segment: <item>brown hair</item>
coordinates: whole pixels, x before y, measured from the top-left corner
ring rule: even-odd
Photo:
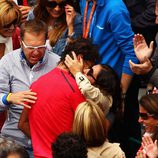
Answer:
[[[39,34],[41,33],[45,33],[46,38],[47,38],[48,28],[47,26],[43,21],[39,20],[31,20],[27,21],[21,25],[20,29],[20,31],[21,29],[20,34],[22,41],[24,37],[24,33],[26,32]]]
[[[20,24],[21,19],[22,15],[20,10],[19,9],[19,8],[13,0],[1,0],[0,3],[0,28],[1,28],[5,27],[3,26],[10,23],[14,21],[15,20],[16,20],[15,22],[16,24]]]
[[[157,114],[158,116],[158,94],[150,94],[146,95],[142,96],[142,97],[139,102],[140,106],[142,106],[148,113],[153,114]]]
[[[103,144],[107,138],[107,130],[105,117],[103,112],[98,105],[96,105],[93,101],[89,100],[78,105],[77,111],[76,109],[73,125],[73,132],[78,135],[82,137],[85,141],[88,147],[95,147],[99,146]]]
[[[60,38],[67,27],[66,19],[65,10],[62,15],[59,17],[57,26],[54,29],[50,30],[49,35],[49,39],[51,47],[52,45],[53,47],[59,38]],[[47,10],[46,5],[48,0],[39,0],[37,1],[37,5],[34,9],[34,11],[35,19],[42,20],[48,24],[49,19],[51,15],[49,13]],[[57,2],[60,1],[59,2],[63,0],[56,0]]]

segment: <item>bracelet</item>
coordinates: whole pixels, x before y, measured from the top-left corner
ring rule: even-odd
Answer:
[[[12,94],[13,93],[9,93],[7,96],[6,100],[8,101],[6,102],[10,102],[10,97]]]

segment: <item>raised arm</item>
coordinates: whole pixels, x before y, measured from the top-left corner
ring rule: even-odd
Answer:
[[[151,40],[149,48],[146,42],[144,37],[142,37],[144,36],[140,34],[136,34],[135,36],[134,34],[133,42],[134,46],[134,50],[137,57],[140,62],[143,63],[145,59],[145,57],[150,58],[152,54],[153,50],[154,42],[152,41]]]

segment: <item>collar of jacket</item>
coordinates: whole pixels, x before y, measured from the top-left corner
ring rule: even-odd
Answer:
[[[98,6],[104,6],[105,5],[105,1],[107,0],[96,0]]]

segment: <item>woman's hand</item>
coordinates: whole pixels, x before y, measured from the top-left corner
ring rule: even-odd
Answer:
[[[142,140],[142,144],[144,151],[145,149],[146,155],[150,158],[157,158],[158,156],[158,150],[157,141],[156,139],[154,143],[150,136],[143,136]]]
[[[82,72],[83,70],[83,60],[80,56],[79,59],[77,57],[75,53],[76,52],[72,52],[73,58],[72,58],[68,55],[66,55],[65,60],[66,61],[64,61],[69,70],[72,74],[74,76],[75,76],[77,72]]]
[[[68,35],[71,35],[74,31],[74,21],[76,14],[76,13],[73,7],[67,4],[65,7],[66,19],[67,24],[68,28]]]

